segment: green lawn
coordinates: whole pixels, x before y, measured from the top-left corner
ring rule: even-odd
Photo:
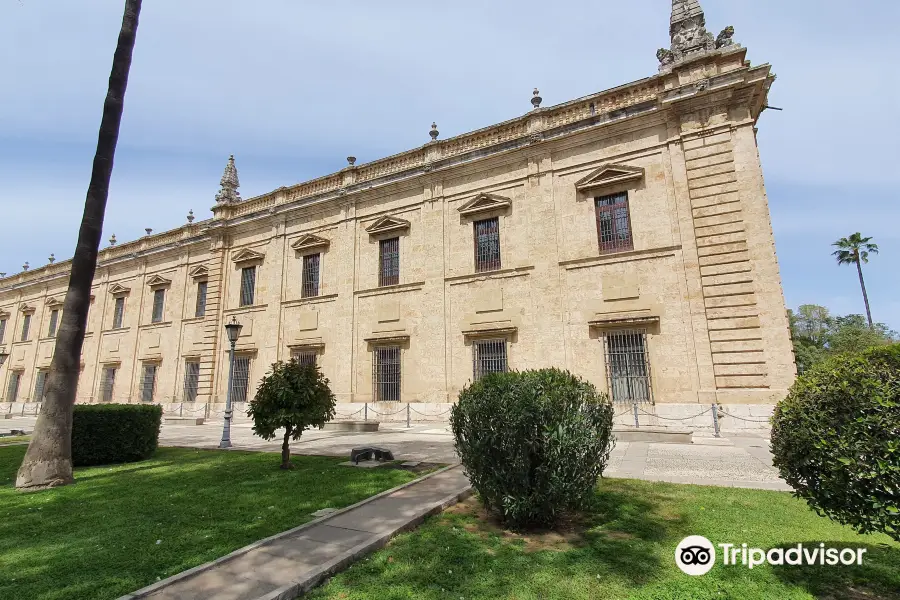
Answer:
[[[548,599],[572,600],[633,598],[661,600],[748,599],[773,600],[810,598],[841,599],[900,598],[900,546],[884,536],[860,536],[811,512],[804,504],[785,493],[690,486],[607,479],[599,484],[594,510],[579,523],[570,524],[559,534],[513,535],[485,520],[474,499],[426,522],[420,529],[397,537],[388,547],[339,575],[310,595],[315,599],[367,600]],[[868,550],[862,567],[773,567],[725,567],[720,562],[705,576],[691,577],[678,570],[674,562],[675,547],[687,535],[703,535],[715,543],[744,543],[760,548],[824,542],[839,547],[864,547]]]
[[[27,447],[23,446],[0,447],[0,598],[14,600],[115,598],[164,578],[226,554],[245,545],[311,520],[310,513],[325,507],[343,507],[415,478],[415,474],[395,469],[354,469],[336,465],[344,459],[293,456],[295,471],[279,471],[279,454],[160,449],[153,459],[126,465],[77,469],[75,485],[39,493],[25,494],[14,491],[14,476]]]
[[[4,436],[0,438],[0,446],[7,445],[24,443],[25,442],[29,442],[31,438],[30,436]]]

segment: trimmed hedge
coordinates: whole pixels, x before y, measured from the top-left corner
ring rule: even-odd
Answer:
[[[461,462],[486,509],[496,512],[510,527],[517,528],[554,525],[565,512],[582,508],[592,496],[597,481],[607,464],[614,441],[612,436],[613,408],[609,400],[590,383],[557,368],[537,371],[515,372],[488,375],[462,390],[451,414],[451,425]]]
[[[78,405],[74,407],[72,442],[73,465],[80,466],[132,462],[144,460],[152,456],[158,446],[158,439],[163,409],[157,405],[100,404],[98,405]]]
[[[775,409],[771,441],[774,463],[797,497],[802,498],[819,514],[852,527],[861,533],[883,532],[900,542],[900,344],[872,349],[861,354],[839,355],[815,366],[799,377],[784,400]]]

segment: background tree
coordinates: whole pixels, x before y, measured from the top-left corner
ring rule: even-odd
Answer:
[[[272,365],[272,371],[264,377],[259,386],[255,397],[251,402],[247,413],[254,421],[253,433],[266,440],[275,439],[277,430],[284,428],[281,469],[291,469],[289,440],[299,440],[304,430],[322,426],[333,418],[335,413],[335,397],[329,387],[329,381],[316,366],[302,365],[295,358],[286,363],[280,361]]]
[[[878,248],[876,244],[870,242],[872,238],[870,237],[863,238],[859,232],[853,234],[848,238],[842,238],[832,245],[839,249],[832,253],[836,258],[839,265],[848,264],[855,264],[857,269],[865,305],[867,318],[869,327],[873,327],[873,322],[861,267],[861,263],[867,263],[869,254],[878,254]]]
[[[115,152],[124,105],[124,99],[141,8],[141,0],[126,0],[123,19],[114,56],[107,94],[104,104],[97,145],[77,243],[72,262],[69,283],[46,387],[46,395],[27,451],[17,475],[16,488],[24,490],[37,490],[73,483],[71,443],[73,410],[92,284],[95,272]]]

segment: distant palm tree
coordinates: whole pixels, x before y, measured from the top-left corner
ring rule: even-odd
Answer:
[[[124,14],[116,48],[103,109],[93,166],[76,247],[72,261],[69,283],[42,406],[32,437],[16,479],[16,489],[32,491],[73,483],[71,443],[74,405],[92,284],[95,272],[115,152],[123,110],[123,104],[136,36],[142,0],[125,0]]]
[[[870,243],[871,237],[863,238],[859,232],[853,234],[848,238],[842,238],[832,245],[839,249],[832,253],[836,258],[839,265],[850,264],[855,264],[857,268],[861,287],[863,295],[869,327],[873,328],[873,322],[861,267],[861,263],[868,263],[868,257],[870,253],[874,254],[878,254],[878,247],[875,243]]]

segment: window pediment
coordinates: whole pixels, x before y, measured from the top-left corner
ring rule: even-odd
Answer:
[[[400,232],[408,230],[410,226],[410,222],[400,218],[387,216],[380,218],[366,228],[366,231],[373,236],[389,233]]]
[[[626,182],[634,182],[643,179],[645,172],[643,168],[616,164],[608,164],[602,166],[594,171],[586,177],[577,182],[575,186],[578,191],[585,192]]]
[[[10,312],[6,310],[0,309],[0,319],[7,319],[11,316]]]
[[[117,283],[112,285],[109,289],[109,293],[115,296],[124,295],[130,293],[130,288],[123,286]]]
[[[32,314],[36,311],[35,307],[28,304],[22,304],[20,307],[20,311],[25,314]]]
[[[207,265],[199,265],[189,270],[189,276],[196,280],[197,279],[203,279],[208,277],[209,271]]]
[[[260,262],[263,260],[265,255],[251,249],[242,249],[232,253],[232,261],[236,264],[241,264],[255,262]]]
[[[172,281],[159,275],[154,275],[147,281],[147,285],[152,288],[156,288],[165,287],[171,285]]]
[[[326,249],[330,244],[330,240],[311,234],[303,235],[291,244],[291,248],[298,252],[302,252],[317,249]]]
[[[480,193],[474,198],[465,203],[459,207],[458,212],[464,216],[471,216],[489,212],[505,210],[511,207],[511,200],[505,197],[493,194],[485,193]]]
[[[56,297],[48,297],[45,303],[48,307],[53,308],[58,308],[63,305],[63,301]]]

